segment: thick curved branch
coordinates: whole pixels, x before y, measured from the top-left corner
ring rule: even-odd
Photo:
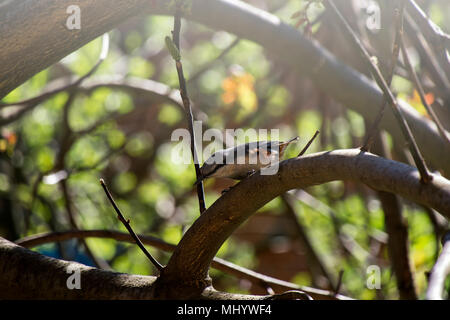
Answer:
[[[93,268],[74,262],[70,262],[47,257],[35,252],[27,250],[0,237],[0,299],[151,299],[153,296],[152,287],[156,277],[122,274]],[[81,289],[68,289],[67,282],[70,276],[79,270]]]
[[[274,289],[278,291],[295,290],[300,290],[308,294],[314,299],[332,299],[347,300],[352,298],[341,295],[334,296],[332,292],[325,290],[301,286],[258,273],[217,257],[215,257],[211,264],[212,267],[228,274],[233,275],[241,279],[245,279],[256,285],[269,285]],[[133,238],[127,233],[117,231],[105,230],[73,230],[69,231],[54,232],[32,235],[14,242],[24,248],[30,248],[47,243],[64,241],[76,238],[83,239],[93,237],[97,238],[114,239],[120,241],[134,243]],[[177,246],[166,242],[156,237],[145,235],[138,235],[143,243],[165,251],[173,252]]]
[[[166,0],[107,0],[85,1],[78,3],[82,13],[82,25],[80,30],[69,30],[65,27],[67,3],[61,0],[42,0],[38,1],[16,0],[0,5],[0,34],[2,34],[2,45],[5,50],[0,50],[0,98],[41,70],[46,68],[105,32],[113,28],[126,19],[137,14],[169,14]],[[369,121],[373,121],[376,115],[373,111],[378,109],[383,100],[383,94],[376,84],[363,75],[343,64],[316,42],[309,40],[293,28],[283,23],[275,16],[236,0],[191,0],[192,4],[191,14],[185,18],[216,28],[221,29],[258,43],[304,75],[311,77],[318,87],[332,97],[363,115]],[[450,176],[450,162],[441,154],[450,154],[450,148],[440,137],[435,125],[430,121],[422,117],[405,102],[400,101],[399,106],[408,123],[413,127],[417,144],[425,156],[427,162],[440,169]],[[400,130],[392,113],[387,113],[383,120],[382,127],[390,132],[399,143],[403,144]]]
[[[0,237],[0,299],[4,300],[9,299],[31,299],[62,300],[77,299],[113,300],[124,299],[128,300],[149,299],[159,299],[154,290],[155,277],[125,274],[97,269],[74,262],[69,262],[48,257],[21,247]],[[198,299],[229,300],[260,300],[269,299],[273,296],[261,296],[227,293],[217,291],[210,287],[205,289],[202,293],[194,297]],[[69,289],[67,283],[74,284],[70,278],[74,276],[75,272],[79,272],[80,282],[80,289]],[[175,286],[168,290],[178,290]]]
[[[180,242],[166,267],[161,272],[163,276],[157,282],[170,281],[200,281],[207,278],[209,265],[222,244],[235,230],[257,210],[274,198],[291,189],[298,188],[303,188],[336,180],[350,180],[363,183],[375,189],[394,193],[411,200],[434,208],[450,219],[450,181],[438,176],[433,176],[433,181],[426,185],[422,184],[417,170],[410,166],[394,161],[382,158],[369,153],[363,153],[356,149],[350,149],[318,153],[299,158],[294,158],[281,162],[278,173],[274,175],[263,175],[257,173],[242,181],[218,200],[200,217],[196,221],[186,233]]]

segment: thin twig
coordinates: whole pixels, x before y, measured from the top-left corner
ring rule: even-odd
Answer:
[[[401,0],[399,8],[395,8],[395,21],[394,25],[396,30],[393,48],[392,52],[391,65],[386,76],[386,81],[388,86],[390,87],[393,79],[394,71],[396,67],[399,56],[400,48],[400,40],[402,36],[403,32],[403,15],[405,3],[405,0]],[[370,151],[374,138],[379,131],[380,123],[384,115],[386,107],[388,103],[386,97],[383,97],[382,105],[377,115],[370,128],[367,132],[365,139],[361,148],[362,151],[366,152]]]
[[[100,179],[100,182],[108,198],[116,212],[118,216],[118,218],[126,228],[137,244],[147,257],[157,269],[159,271],[163,270],[163,266],[148,252],[143,244],[137,235],[133,230],[130,225],[130,221],[125,219],[120,210],[116,204],[105,183],[103,179]]]
[[[408,11],[416,22],[427,41],[432,45],[441,66],[445,73],[449,74],[450,70],[450,64],[447,55],[446,50],[450,50],[450,35],[444,32],[430,19],[426,15],[420,7],[412,0],[408,0]]]
[[[347,32],[358,47],[361,53],[367,62],[371,72],[379,86],[383,92],[385,97],[391,106],[398,123],[405,139],[413,156],[415,164],[420,174],[422,183],[427,183],[431,181],[432,177],[430,174],[408,124],[405,119],[398,105],[398,103],[377,65],[372,60],[369,54],[356,34],[343,16],[335,5],[333,0],[324,0],[337,16]]]
[[[198,71],[191,76],[187,81],[188,85],[189,84],[195,81],[202,75],[212,67],[216,64],[216,62],[220,60],[226,55],[235,47],[238,45],[241,40],[240,38],[236,38],[225,48],[223,49],[219,55],[215,58],[207,62],[202,66],[200,67]]]
[[[321,132],[318,130],[317,129],[314,135],[308,142],[305,146],[300,152],[297,157],[301,157],[307,150],[318,135]]]
[[[75,220],[74,212],[72,206],[72,202],[68,188],[67,181],[63,179],[60,183],[64,199],[64,203],[71,227],[74,229],[79,230],[78,226]],[[111,268],[105,261],[101,259],[96,257],[84,239],[81,239],[80,241],[85,250],[87,255],[91,258],[95,266],[99,268],[107,270],[111,270]]]
[[[171,54],[175,61],[180,87],[180,94],[182,99],[186,114],[188,122],[188,128],[190,133],[191,139],[190,143],[191,145],[191,151],[193,159],[196,174],[196,178],[197,182],[201,177],[201,173],[197,153],[196,146],[194,129],[193,128],[194,122],[190,100],[188,96],[186,82],[184,75],[181,61],[180,50],[180,41],[181,21],[181,17],[178,9],[174,18],[174,30],[172,31],[173,39],[173,43],[178,51],[176,56],[172,51]],[[206,209],[204,190],[203,182],[201,180],[197,185],[197,191],[199,204],[200,214],[202,214]],[[170,41],[170,37],[168,40]]]
[[[335,295],[339,294],[340,290],[341,290],[342,282],[343,278],[344,270],[340,270],[339,274],[338,275],[338,281],[337,283],[334,291]]]
[[[400,36],[400,42],[403,59],[411,77],[418,92],[422,103],[430,117],[434,121],[441,136],[447,143],[450,143],[450,140],[447,135],[446,132],[435,113],[432,107],[428,102],[425,97],[425,92],[421,83],[416,73],[408,55],[403,35]]]
[[[414,43],[414,47],[417,49],[420,56],[420,59],[428,73],[430,78],[436,86],[435,90],[440,94],[446,102],[450,99],[450,83],[444,71],[441,67],[435,53],[421,32],[422,30],[416,25],[416,21],[413,20],[409,14],[405,14],[405,30],[410,40]]]

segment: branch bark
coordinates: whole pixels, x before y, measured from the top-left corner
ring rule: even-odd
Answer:
[[[242,279],[246,279],[256,285],[269,285],[278,292],[293,290],[299,290],[305,292],[314,299],[348,300],[352,298],[341,295],[333,295],[333,292],[325,290],[301,286],[258,273],[217,257],[215,257],[211,264],[213,268]],[[70,230],[72,231],[53,232],[35,235],[20,239],[14,243],[26,248],[31,248],[43,244],[74,239],[84,239],[93,237],[97,238],[112,239],[125,242],[134,243],[134,239],[127,233],[108,230]],[[166,242],[158,238],[147,235],[138,235],[143,243],[165,251],[173,252],[177,246]]]
[[[124,299],[149,299],[153,297],[152,287],[156,278],[147,276],[129,275],[93,268],[78,263],[65,261],[47,257],[35,252],[27,250],[0,237],[0,299],[7,299]],[[81,289],[68,289],[67,281],[74,271],[80,271]]]
[[[154,282],[156,278],[151,276],[130,275],[93,268],[78,263],[54,259],[26,249],[0,237],[0,299],[56,299],[60,300],[77,299],[93,299],[97,300],[122,299],[132,300],[145,299],[155,299],[159,298],[154,291]],[[271,298],[272,296],[260,296],[228,293],[217,291],[209,287],[195,298],[208,299],[227,300],[231,299],[260,300]],[[124,233],[108,232],[104,230],[95,230],[91,232],[78,231],[70,233],[55,233],[52,237],[68,239],[72,236],[99,234],[105,236],[118,236],[130,242],[134,241],[129,235]],[[307,294],[316,299],[350,299],[344,296],[339,295],[335,297],[323,290],[311,289]],[[69,289],[67,283],[74,271],[80,272],[81,289]],[[295,290],[300,292],[301,288],[287,286],[287,290]],[[41,237],[33,242],[47,240]],[[171,290],[177,290],[175,286]]]
[[[166,0],[102,0],[79,2],[82,15],[82,26],[80,30],[69,30],[65,27],[67,2],[60,0],[42,0],[38,1],[16,0],[0,4],[0,31],[4,50],[0,51],[0,98],[41,70],[46,68],[105,32],[113,28],[126,19],[137,14],[170,14]],[[318,87],[346,106],[360,113],[369,121],[373,121],[375,117],[373,110],[377,110],[383,101],[383,94],[373,81],[337,60],[335,56],[324,49],[316,42],[305,37],[295,29],[283,23],[275,16],[236,0],[192,0],[191,14],[185,18],[219,29],[227,31],[241,37],[258,43],[304,75],[311,77]],[[405,102],[400,101],[399,106],[407,121],[414,130],[416,140],[428,163],[439,169],[443,170],[446,176],[450,176],[450,162],[440,155],[450,153],[450,148],[440,137],[435,125],[430,121],[422,117]],[[404,142],[393,113],[387,113],[383,120],[382,127],[389,131],[399,145],[403,145]]]
[[[39,297],[51,299],[122,298],[132,299],[147,298],[185,298],[213,297],[233,298],[233,295],[215,292],[211,295],[211,283],[208,277],[208,269],[216,253],[222,244],[240,224],[258,209],[275,197],[293,188],[303,188],[335,180],[349,180],[358,181],[378,190],[392,192],[436,209],[449,218],[450,214],[450,181],[436,175],[428,185],[421,184],[418,172],[413,167],[354,149],[318,153],[281,162],[277,175],[263,176],[257,173],[242,181],[213,204],[205,213],[201,215],[183,237],[174,252],[167,266],[162,270],[159,278],[132,276],[104,271],[79,265],[83,282],[85,290],[67,290],[66,281],[68,275],[66,270],[72,263],[62,261],[42,256],[19,247],[0,238],[0,292],[4,298],[17,298],[36,297],[43,292]]]
[[[303,188],[336,180],[350,180],[363,183],[377,190],[395,193],[416,202],[424,204],[434,208],[450,219],[450,181],[438,176],[433,176],[433,180],[428,185],[423,185],[420,181],[420,174],[413,167],[354,149],[318,153],[300,158],[294,158],[281,162],[278,173],[274,175],[263,175],[257,173],[239,183],[230,191],[220,198],[199,218],[195,222],[186,233],[180,242],[166,267],[161,272],[161,277],[154,283],[162,289],[168,284],[184,282],[188,285],[194,283],[206,287],[208,283],[208,268],[213,258],[225,240],[246,220],[257,210],[272,199],[291,189],[298,188]],[[168,297],[175,293],[167,291]]]

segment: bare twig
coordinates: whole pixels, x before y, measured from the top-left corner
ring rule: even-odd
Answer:
[[[75,220],[74,212],[72,206],[72,202],[67,185],[67,181],[63,179],[59,182],[63,193],[64,201],[65,206],[71,228],[79,230],[78,226]],[[111,268],[105,261],[101,259],[96,257],[84,239],[81,239],[81,244],[85,249],[87,254],[92,260],[97,267],[107,270],[111,270]]]
[[[343,278],[344,270],[340,270],[339,274],[338,275],[338,281],[335,288],[334,293],[337,295],[341,289],[342,283]]]
[[[427,112],[435,123],[442,138],[448,143],[450,143],[450,140],[447,135],[446,131],[443,127],[435,113],[432,107],[427,101],[425,97],[425,92],[421,83],[416,73],[408,55],[403,35],[400,36],[400,42],[403,59],[410,75],[419,94],[421,101]]]
[[[307,150],[318,135],[321,132],[318,130],[317,129],[314,135],[308,142],[298,155],[297,157],[301,157]]]
[[[407,3],[408,6],[407,9],[421,30],[428,42],[434,47],[433,51],[437,53],[437,57],[443,70],[448,74],[450,71],[450,65],[449,61],[447,57],[446,50],[450,51],[450,36],[444,32],[430,19],[426,15],[420,7],[412,0],[408,0]]]
[[[100,179],[100,182],[108,198],[116,212],[118,216],[118,218],[126,228],[135,241],[136,243],[143,252],[156,268],[160,272],[163,268],[163,266],[148,252],[143,244],[140,239],[133,230],[130,225],[130,221],[125,219],[120,210],[116,204],[105,183],[103,179]]]
[[[394,114],[405,138],[415,162],[416,166],[420,173],[422,182],[427,183],[431,181],[432,177],[430,174],[408,124],[402,114],[397,101],[381,73],[378,67],[372,60],[369,54],[356,34],[346,20],[339,11],[332,0],[324,0],[329,6],[339,19],[348,34],[360,50],[368,65],[373,76],[383,92],[385,97],[391,106]]]
[[[394,26],[396,31],[392,53],[391,63],[390,68],[386,77],[386,81],[388,86],[390,87],[392,82],[393,77],[395,68],[397,64],[398,59],[400,50],[400,40],[402,36],[403,32],[403,13],[405,4],[405,0],[400,0],[400,7],[395,9],[395,19]],[[378,113],[376,118],[373,122],[370,128],[367,132],[365,139],[361,148],[361,150],[366,152],[370,150],[373,140],[375,136],[379,131],[380,123],[382,119],[385,112],[386,107],[389,101],[384,96],[381,108]]]
[[[448,232],[443,236],[442,240],[443,246],[442,251],[436,263],[431,272],[430,276],[429,285],[426,294],[426,298],[432,300],[443,300],[442,294],[446,278],[450,272],[450,231],[446,231]]]
[[[195,81],[213,66],[217,63],[216,62],[220,60],[226,55],[235,47],[238,45],[241,40],[240,38],[236,38],[224,49],[221,52],[217,57],[207,62],[202,66],[200,67],[198,71],[191,76],[187,81],[188,85],[189,84]]]
[[[175,61],[179,82],[180,88],[180,92],[188,122],[188,127],[191,138],[190,145],[191,143],[191,149],[197,180],[201,179],[201,172],[197,154],[195,136],[193,125],[194,121],[189,97],[187,91],[186,81],[184,76],[180,53],[180,42],[181,20],[180,13],[178,9],[174,18],[174,29],[172,32],[173,40],[167,37],[166,39],[173,58]],[[199,204],[200,214],[204,212],[206,209],[205,199],[203,182],[201,181],[196,185]],[[174,50],[170,48],[170,41],[175,45],[177,53],[172,52]]]
[[[406,33],[411,41],[414,43],[414,47],[417,49],[424,66],[428,72],[429,75],[436,87],[435,90],[443,97],[445,101],[449,101],[450,97],[450,82],[446,75],[444,71],[441,67],[433,49],[432,49],[419,28],[409,14],[405,14],[405,23],[404,25]]]

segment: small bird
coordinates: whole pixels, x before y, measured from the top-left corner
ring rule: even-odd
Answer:
[[[285,142],[275,141],[260,141],[243,144],[231,148],[220,150],[216,152],[208,158],[200,169],[201,177],[193,184],[196,185],[205,179],[213,177],[228,178],[238,180],[242,180],[258,170],[276,162],[280,161],[287,147],[290,143],[299,139],[298,136]]]

